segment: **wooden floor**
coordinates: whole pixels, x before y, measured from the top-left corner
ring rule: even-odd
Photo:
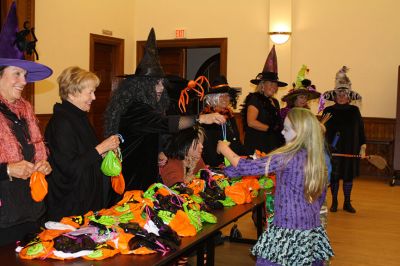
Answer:
[[[352,203],[358,212],[355,215],[342,211],[343,195],[341,189],[339,193],[339,210],[335,213],[329,213],[327,232],[336,256],[331,261],[331,265],[336,266],[383,266],[400,265],[400,186],[391,187],[388,185],[389,179],[374,177],[360,177],[354,181],[354,185],[352,197]],[[255,264],[255,259],[250,255],[249,250],[252,245],[225,242],[223,245],[217,246],[216,253],[215,265],[219,265],[242,266]],[[244,237],[255,238],[256,234],[255,228],[249,215],[242,217],[238,222],[239,228]],[[223,229],[223,234],[228,235],[232,226],[231,225]],[[328,203],[330,206],[331,198],[329,192]],[[191,259],[191,265],[195,265]]]

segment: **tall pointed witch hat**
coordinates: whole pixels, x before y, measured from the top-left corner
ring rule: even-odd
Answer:
[[[257,85],[262,81],[270,81],[277,82],[278,86],[279,87],[283,87],[287,86],[287,83],[280,81],[279,82],[278,73],[277,58],[275,49],[275,45],[274,45],[269,53],[267,58],[263,69],[262,72],[257,75],[256,78],[251,80],[251,83]]]
[[[347,66],[343,66],[336,74],[335,81],[335,86],[333,90],[327,91],[323,93],[323,99],[331,101],[335,101],[336,95],[339,90],[347,92],[350,100],[360,100],[362,99],[361,95],[353,90],[352,89],[352,84],[348,76],[347,77],[347,73],[349,69]]]
[[[142,58],[135,71],[134,76],[145,76],[159,78],[164,78],[165,74],[162,67],[160,63],[156,42],[156,40],[154,28],[151,28],[146,44],[143,58]]]
[[[18,49],[16,42],[18,30],[18,24],[16,8],[16,4],[14,1],[11,5],[10,9],[0,34],[0,66],[14,66],[19,67],[27,71],[26,80],[28,82],[33,82],[44,79],[50,76],[53,72],[50,68],[46,66],[32,61],[24,60],[24,52]]]

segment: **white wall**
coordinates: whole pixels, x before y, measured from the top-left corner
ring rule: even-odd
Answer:
[[[235,87],[241,87],[245,91],[239,100],[240,104],[247,93],[245,92],[254,89],[250,84],[250,79],[252,79],[262,70],[269,51],[269,43],[267,35],[268,29],[268,1],[264,0],[204,0],[200,1],[196,0],[137,0],[135,8],[135,38],[139,40],[145,40],[151,27],[154,27],[156,34],[157,40],[172,39],[175,37],[175,29],[180,28],[185,28],[187,32],[187,38],[228,38],[228,57],[227,76],[229,84]]]
[[[271,46],[268,35],[270,19],[283,18],[291,20],[292,36],[288,43],[276,47],[278,58],[280,79],[290,84],[295,78],[298,70],[302,64],[306,64],[310,69],[309,77],[321,92],[333,89],[335,74],[343,64],[350,67],[349,76],[353,84],[353,88],[363,96],[362,112],[363,116],[394,118],[397,94],[397,70],[400,63],[400,17],[397,13],[400,8],[400,0],[338,0],[332,1],[322,0],[174,0],[36,0],[36,28],[39,41],[37,45],[40,56],[40,62],[48,65],[56,71],[51,78],[36,85],[36,101],[35,105],[37,113],[50,113],[54,102],[58,99],[58,90],[55,84],[56,77],[64,68],[73,65],[79,65],[85,68],[89,67],[89,33],[101,34],[102,29],[111,29],[116,37],[125,39],[125,73],[131,73],[135,70],[136,40],[145,40],[151,27],[155,28],[157,40],[173,39],[175,28],[186,28],[187,38],[228,38],[228,81],[233,86],[242,87],[243,93],[239,102],[254,88],[249,81],[255,77],[262,69]],[[288,91],[290,87],[279,90],[278,99]]]
[[[59,74],[67,67],[74,65],[80,66],[85,69],[89,68],[89,48],[90,33],[101,34],[103,29],[111,30],[113,33],[113,37],[125,39],[125,69],[132,69],[135,51],[134,36],[134,1],[130,0],[70,0],[66,1],[62,0],[35,0],[35,18],[36,34],[38,39],[37,48],[40,58],[39,62],[47,65],[53,69],[54,73],[49,79],[39,82],[35,85],[35,109],[36,113],[52,113],[53,106],[56,101],[60,101],[58,95],[58,87],[56,81]]]
[[[293,1],[293,32],[291,41],[292,49],[292,74],[294,78],[302,63],[308,65],[310,69],[309,77],[316,85],[319,91],[333,90],[335,74],[343,65],[350,67],[348,75],[352,83],[352,87],[363,96],[361,108],[362,114],[369,117],[380,117],[395,118],[397,91],[397,73],[400,62],[400,17],[397,12],[400,8],[400,1],[394,0],[338,0],[332,1],[310,0]]]

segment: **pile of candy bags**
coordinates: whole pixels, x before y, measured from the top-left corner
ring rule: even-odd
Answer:
[[[167,187],[160,183],[153,184],[145,191],[134,190],[125,192],[122,200],[110,208],[97,211],[92,211],[80,216],[64,217],[58,222],[47,222],[43,231],[36,235],[28,237],[20,242],[16,250],[22,259],[72,259],[80,257],[89,260],[100,260],[120,254],[149,254],[157,252],[163,254],[176,250],[181,242],[181,237],[194,236],[201,230],[206,223],[217,223],[217,218],[212,214],[213,210],[220,209],[238,204],[250,203],[253,197],[257,196],[260,188],[264,189],[267,197],[266,204],[268,213],[273,212],[273,199],[274,179],[270,177],[244,177],[233,180],[204,168],[189,184],[178,183],[171,187]],[[267,219],[272,220],[273,216]]]

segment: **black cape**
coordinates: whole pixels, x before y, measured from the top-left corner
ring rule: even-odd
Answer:
[[[209,125],[202,125],[205,130],[205,138],[204,142],[203,147],[202,157],[206,165],[208,165],[211,167],[217,167],[224,163],[224,158],[222,154],[217,154],[216,150],[218,141],[223,139],[222,133],[222,129],[221,125],[213,124]],[[240,136],[236,121],[234,117],[228,119],[226,125],[226,138],[230,143],[230,147],[236,154],[241,155],[245,154],[244,148],[240,141]]]
[[[122,165],[122,170],[125,180],[126,190],[146,190],[152,184],[159,181],[158,157],[158,153],[160,149],[160,134],[173,133],[178,131],[179,122],[180,116],[167,116],[161,113],[151,106],[147,104],[138,102],[133,102],[128,108],[126,112],[120,117],[119,132],[123,137],[125,142],[121,144],[123,158]]]
[[[53,220],[58,220],[64,216],[81,215],[91,210],[95,211],[100,209],[106,207],[108,200],[108,192],[110,188],[110,178],[103,175],[100,169],[102,158],[95,148],[99,143],[95,134],[94,130],[89,121],[86,113],[67,101],[63,101],[62,104],[56,103],[54,106],[54,112],[47,126],[45,133],[45,138],[47,142],[50,153],[49,161],[53,169],[52,173],[48,177],[49,191],[46,199],[48,207],[48,219]]]
[[[332,117],[325,123],[326,129],[326,139],[328,144],[331,148],[332,152],[336,153],[355,154],[355,155],[359,154],[360,148],[362,144],[365,144],[364,125],[360,112],[357,106],[355,106],[348,104],[343,105],[335,104],[332,106],[326,107],[323,112],[323,114],[331,113]],[[334,157],[332,159],[332,169],[331,182],[338,182],[339,179],[343,179],[345,183],[353,180],[353,178],[359,174],[359,158]],[[336,144],[335,147],[332,147],[333,142],[337,133],[340,135]]]
[[[244,124],[245,135],[244,144],[247,155],[252,155],[256,149],[263,152],[267,153],[285,144],[283,136],[281,133],[283,126],[280,114],[280,108],[279,103],[274,97],[267,97],[259,93],[250,93],[246,98],[242,112],[242,116]],[[258,109],[258,113],[257,120],[260,122],[269,126],[268,130],[266,132],[254,129],[247,126],[247,109],[249,105],[252,105]]]

